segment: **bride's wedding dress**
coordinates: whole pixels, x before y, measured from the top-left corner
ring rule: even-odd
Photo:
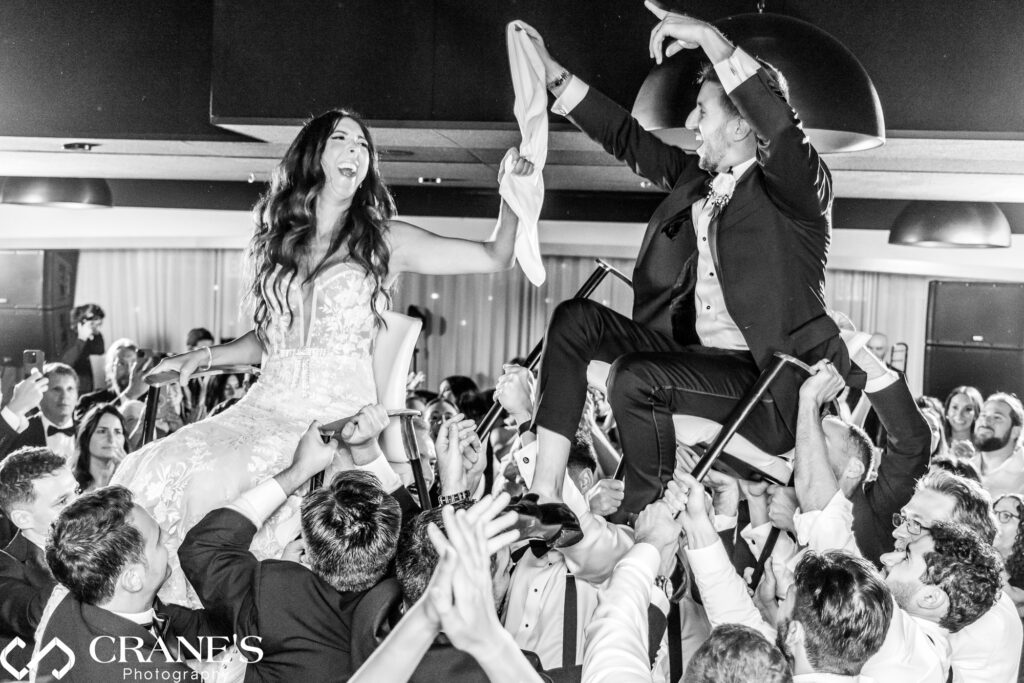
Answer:
[[[182,574],[177,559],[177,549],[188,530],[212,509],[229,503],[241,493],[288,467],[299,439],[314,418],[323,424],[355,413],[365,405],[377,402],[372,366],[372,347],[377,332],[370,304],[374,283],[359,267],[343,262],[323,271],[314,282],[311,294],[305,302],[297,278],[287,293],[295,321],[290,326],[288,313],[274,315],[267,329],[267,345],[260,378],[243,399],[225,412],[188,426],[127,456],[111,481],[133,490],[135,501],[149,511],[167,534],[172,572],[160,593],[161,599],[195,608],[202,606]],[[291,495],[258,532],[251,548],[259,559],[279,557],[285,545],[299,535],[299,495]]]

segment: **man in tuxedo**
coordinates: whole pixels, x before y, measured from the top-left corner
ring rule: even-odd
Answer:
[[[71,367],[62,363],[49,363],[44,366],[43,375],[48,382],[38,405],[39,413],[29,419],[21,415],[21,422],[15,429],[19,432],[7,444],[8,452],[27,446],[36,447],[45,447],[69,462],[73,462],[77,459],[78,449],[76,437],[76,425],[73,415],[78,399],[78,375]]]
[[[126,680],[202,680],[200,675],[183,662],[197,652],[204,660],[232,642],[231,632],[202,611],[161,603],[155,596],[171,572],[163,531],[145,509],[134,503],[131,491],[121,486],[108,486],[85,494],[64,509],[53,524],[46,551],[47,564],[59,584],[47,604],[40,626],[42,647],[58,639],[76,655],[74,664],[60,680],[81,683]],[[67,654],[52,649],[39,662],[39,671],[61,670],[67,663]],[[243,647],[258,647],[257,643],[245,642]]]
[[[345,680],[354,671],[350,652],[354,629],[353,614],[363,595],[383,578],[395,554],[403,508],[389,490],[411,502],[396,474],[392,471],[375,439],[389,422],[385,409],[380,405],[364,407],[338,436],[350,449],[340,452],[333,441],[324,444],[316,421],[302,437],[290,467],[243,494],[228,506],[214,510],[189,531],[178,551],[182,569],[206,608],[230,623],[237,637],[261,637],[262,659],[248,664],[245,681],[296,681]],[[344,468],[329,485],[307,493],[301,505],[302,552],[298,560],[257,560],[249,549],[257,529],[292,494],[339,457]]]
[[[46,538],[50,525],[64,508],[77,497],[78,486],[72,471],[63,458],[44,448],[23,448],[0,462],[0,507],[19,530],[0,553],[0,652],[15,638],[20,638],[25,645],[12,649],[7,661],[18,670],[27,665],[32,653],[34,634],[44,607],[55,585],[44,555]]]
[[[812,363],[827,357],[847,376],[852,366],[824,302],[824,272],[830,238],[833,191],[829,171],[803,132],[799,118],[787,102],[785,81],[776,70],[735,47],[711,25],[683,15],[669,14],[651,33],[650,49],[660,63],[664,40],[670,40],[669,56],[682,48],[701,48],[714,65],[703,70],[701,90],[686,126],[695,131],[699,145],[695,156],[665,143],[643,129],[625,110],[582,82],[552,58],[539,35],[528,29],[544,65],[549,90],[557,97],[552,111],[566,116],[614,156],[669,193],[650,220],[636,261],[632,320],[587,300],[567,300],[556,309],[546,335],[534,424],[541,446],[534,490],[543,498],[558,499],[570,440],[584,404],[587,365],[593,360],[613,362],[608,395],[619,427],[624,456],[626,495],[619,514],[636,514],[657,497],[676,464],[672,414],[695,414],[723,423],[778,350]],[[778,454],[793,448],[800,372],[786,369],[739,432],[764,450]]]

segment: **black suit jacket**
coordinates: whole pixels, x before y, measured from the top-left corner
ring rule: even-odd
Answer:
[[[0,429],[6,435],[0,438],[0,458],[5,457],[16,450],[26,446],[37,447],[43,447],[47,445],[45,431],[40,417],[37,415],[28,419],[28,424],[25,430],[19,433],[12,429],[4,419],[0,418]]]
[[[755,165],[738,179],[732,198],[709,229],[710,246],[729,313],[741,331],[759,369],[771,364],[774,352],[781,351],[811,363],[828,357],[846,378],[852,366],[824,301],[824,274],[831,232],[832,190],[830,172],[806,138],[795,112],[774,91],[761,70],[732,91],[730,98],[759,137]],[[670,193],[655,211],[647,227],[634,270],[634,320],[676,339],[680,344],[700,344],[695,328],[694,288],[696,281],[697,247],[690,206],[703,197],[709,175],[698,167],[698,158],[664,142],[643,129],[625,110],[592,88],[570,114],[571,121],[639,174]],[[771,386],[771,394],[791,432],[795,433],[796,409],[802,374],[789,371]],[[857,373],[851,383],[863,386],[863,373]]]
[[[34,634],[44,607],[52,592],[55,583],[46,564],[43,551],[18,532],[0,554],[0,652],[16,637],[20,637],[26,644],[23,648],[12,650],[8,658],[9,663],[20,669],[29,663],[34,643]]]
[[[75,662],[69,672],[61,678],[62,683],[88,683],[141,680],[201,681],[200,675],[183,662],[167,659],[153,634],[145,628],[105,609],[82,603],[69,594],[57,606],[45,627],[41,643],[43,647],[57,637],[75,653]],[[204,657],[209,655],[210,638],[219,638],[218,646],[230,641],[231,632],[209,617],[204,610],[192,610],[175,605],[158,605],[157,609],[165,614],[169,622],[169,630],[164,639],[165,643],[178,643],[178,638],[186,639],[203,652]],[[54,649],[41,659],[39,674],[48,674],[65,666],[68,660],[65,653]],[[124,641],[129,645],[140,643],[138,650],[147,661],[137,661],[132,652],[127,653],[128,663],[118,662],[121,638],[135,639]],[[91,656],[90,647],[94,647],[95,659]],[[181,654],[189,652],[183,648]]]
[[[863,556],[877,564],[882,553],[891,552],[894,547],[892,518],[912,497],[916,480],[927,472],[930,455],[931,434],[927,422],[916,405],[904,378],[900,377],[890,386],[867,395],[886,432],[886,439],[876,480],[866,483],[851,496],[853,508],[853,528],[856,542]]]
[[[305,567],[295,562],[274,560],[257,561],[249,549],[257,529],[247,517],[231,509],[221,508],[211,512],[189,531],[178,551],[181,567],[206,608],[230,624],[237,637],[258,636],[264,653],[261,661],[247,665],[245,681],[296,681],[347,680],[353,671],[350,654],[352,615],[359,600],[366,592],[340,592]]]

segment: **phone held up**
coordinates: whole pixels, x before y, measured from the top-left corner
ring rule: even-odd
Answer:
[[[43,374],[43,369],[45,362],[45,351],[36,349],[28,349],[23,351],[23,367],[26,376],[30,375],[33,368],[37,369],[40,375]]]

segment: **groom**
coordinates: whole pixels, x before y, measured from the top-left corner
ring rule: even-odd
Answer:
[[[626,493],[620,514],[637,513],[660,494],[662,483],[670,479],[675,465],[673,414],[699,415],[722,423],[778,350],[812,363],[828,357],[845,378],[852,364],[824,304],[824,272],[831,230],[832,187],[829,171],[807,139],[797,115],[788,104],[785,80],[775,69],[735,47],[711,25],[683,15],[670,14],[651,31],[651,52],[660,64],[664,41],[671,41],[667,54],[700,47],[714,65],[703,70],[697,102],[686,122],[699,141],[696,157],[665,143],[643,129],[626,111],[575,77],[551,57],[538,33],[528,30],[544,63],[549,90],[557,97],[552,111],[563,115],[636,172],[669,192],[650,220],[635,264],[632,320],[588,300],[567,300],[555,310],[545,341],[534,422],[541,452],[533,491],[543,498],[558,498],[568,448],[584,403],[587,365],[592,359],[613,362],[608,395],[619,427],[624,455]],[[777,454],[793,448],[800,375],[787,369],[739,432],[764,450]]]

